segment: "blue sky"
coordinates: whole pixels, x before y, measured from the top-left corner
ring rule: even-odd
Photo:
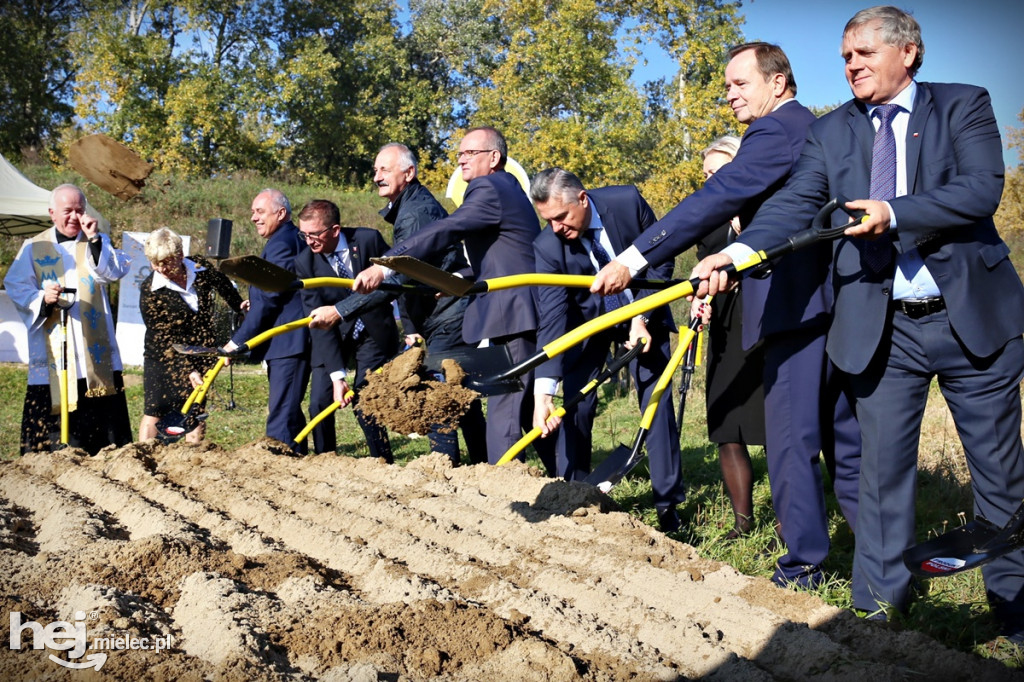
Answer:
[[[1017,117],[1024,107],[1024,76],[1021,72],[1021,44],[1024,40],[1024,3],[1020,0],[912,0],[894,4],[910,12],[921,25],[925,48],[924,64],[917,77],[923,81],[968,83],[985,87],[989,92],[1004,141],[1004,160],[1009,166],[1024,160],[1017,150],[1005,150],[1006,129],[1024,127]],[[753,0],[745,2],[741,10],[746,19],[742,29],[747,40],[762,40],[779,44],[790,58],[798,86],[798,98],[804,105],[825,106],[843,102],[851,98],[839,52],[842,30],[849,18],[861,9],[871,6],[870,2],[839,0]],[[637,66],[634,79],[641,82],[675,74],[676,69],[667,56],[656,49],[647,53],[648,66]]]

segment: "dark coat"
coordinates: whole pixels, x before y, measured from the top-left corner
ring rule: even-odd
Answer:
[[[394,349],[397,345],[398,333],[390,301],[382,300],[375,305],[366,307],[356,315],[348,317],[330,329],[310,329],[312,340],[311,367],[325,367],[328,371],[343,370],[352,358],[346,357],[351,345],[349,341],[356,319],[361,319],[365,326],[363,333],[376,340],[385,348]],[[389,248],[380,232],[370,228],[358,228],[342,227],[341,232],[347,241],[354,275],[371,265],[370,259],[381,255]],[[326,305],[334,305],[352,298],[367,299],[374,295],[362,296],[342,287],[315,287],[301,290],[302,315],[309,315],[315,308]],[[296,258],[294,265],[296,274],[300,279],[337,276],[325,255],[306,249]]]
[[[1009,257],[1009,248],[998,235],[992,218],[1001,197],[1004,173],[998,128],[986,90],[969,85],[919,83],[906,141],[908,194],[889,201],[898,223],[893,240],[897,252],[917,248],[945,299],[950,323],[966,347],[978,357],[988,356],[1024,332],[1024,288]],[[818,208],[838,193],[850,199],[868,197],[874,129],[863,105],[852,100],[812,125],[799,166],[785,189],[764,206],[749,231],[745,230],[738,240],[758,250],[808,225]],[[846,372],[859,373],[865,368],[882,341],[894,274],[894,264],[878,273],[863,265],[864,239],[842,239],[835,243],[835,313],[828,339],[828,353],[834,363]],[[836,226],[849,220],[840,210],[832,216]]]
[[[447,212],[428,190],[417,180],[413,180],[388,207],[379,212],[383,218],[394,226],[394,242],[399,245],[416,233],[424,226],[448,216]],[[463,319],[468,302],[466,298],[449,296],[438,299],[432,296],[406,295],[398,298],[404,334],[417,333],[428,338],[434,330]],[[447,272],[461,272],[469,267],[461,243],[456,243],[439,253],[427,258],[427,263]],[[410,281],[403,277],[399,281]]]
[[[533,272],[535,266],[532,242],[540,231],[539,221],[533,207],[516,178],[510,173],[501,171],[470,180],[462,204],[452,215],[421,228],[418,232],[391,249],[387,256],[407,255],[424,260],[442,253],[454,243],[464,239],[472,270],[477,280]],[[484,338],[497,338],[532,332],[537,328],[536,287],[517,287],[475,296],[471,299],[464,318],[463,337],[467,343],[475,344]]]
[[[274,292],[264,291],[255,287],[249,287],[250,309],[242,323],[231,338],[238,346],[266,330],[303,318],[301,300],[295,291]],[[296,256],[307,248],[295,225],[289,221],[278,227],[268,240],[261,254],[262,258],[289,271],[293,270]],[[309,331],[303,328],[279,335],[253,349],[249,358],[255,361],[304,356],[309,352]]]

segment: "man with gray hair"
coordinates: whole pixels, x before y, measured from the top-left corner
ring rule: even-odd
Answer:
[[[489,125],[469,129],[461,140],[455,159],[467,184],[463,202],[453,214],[422,227],[418,232],[389,250],[387,256],[407,255],[421,259],[439,254],[460,240],[464,241],[473,276],[482,279],[533,272],[534,262],[531,243],[541,229],[534,209],[515,176],[505,170],[508,154],[507,143],[502,133]],[[517,287],[472,296],[466,311],[462,334],[464,342],[476,345],[486,339],[490,345],[505,345],[516,364],[533,355],[536,349],[535,287]],[[487,436],[487,455],[493,464],[531,428],[532,394],[518,392],[488,397]],[[374,291],[388,273],[376,264],[358,274],[352,288],[360,294]],[[532,387],[533,372],[523,374],[524,383]],[[534,447],[540,452],[549,446],[546,442],[535,442]]]
[[[269,390],[266,435],[288,445],[297,454],[307,454],[307,442],[295,443],[294,438],[306,425],[302,404],[311,373],[309,331],[303,328],[279,335],[253,349],[250,358],[255,361],[265,360]],[[306,243],[291,220],[291,210],[287,197],[278,190],[269,188],[261,191],[254,199],[251,206],[251,219],[259,235],[267,241],[260,257],[294,273],[295,256],[306,247]],[[229,351],[267,330],[305,317],[301,300],[295,291],[269,292],[250,286],[250,308],[243,321],[224,349]]]
[[[703,260],[695,270],[714,292],[726,277],[718,269],[754,250],[762,249],[809,225],[818,208],[834,196],[851,198],[846,207],[864,211],[868,218],[847,229],[831,253],[835,302],[827,349],[830,359],[850,377],[863,443],[852,587],[852,606],[882,620],[892,611],[906,611],[912,597],[912,576],[902,562],[902,552],[915,544],[915,498],[920,431],[931,383],[935,378],[951,411],[971,474],[975,511],[997,527],[1006,524],[1024,496],[1024,453],[1020,385],[1024,372],[1024,287],[992,220],[1003,191],[1004,169],[999,128],[986,90],[966,84],[918,82],[915,77],[925,53],[919,24],[907,12],[887,5],[859,11],[845,26],[840,49],[853,98],[811,125],[795,173],[730,247]],[[989,562],[982,570],[987,597],[1004,636],[1018,644],[1024,643],[1024,550],[1019,549]],[[848,219],[837,211],[833,224],[842,225]]]
[[[114,248],[108,236],[100,231],[97,219],[86,212],[87,202],[82,190],[67,183],[52,190],[49,211],[54,226],[25,241],[4,279],[4,286],[26,324],[30,359],[21,431],[21,453],[47,449],[59,443],[58,417],[62,394],[57,368],[62,361],[62,308],[66,311],[68,443],[94,455],[109,443],[120,446],[133,441],[122,377],[122,367],[106,285],[121,279],[129,271],[129,260],[124,252]]]
[[[374,182],[380,196],[388,200],[388,205],[380,211],[381,216],[394,226],[393,236],[394,244],[398,245],[414,235],[424,226],[446,217],[448,213],[427,189],[418,181],[416,158],[408,147],[399,143],[388,143],[381,148],[374,162]],[[424,342],[429,353],[442,358],[447,351],[471,349],[462,339],[462,326],[469,299],[464,297],[443,297],[439,299],[421,295],[405,295],[398,298],[398,303],[406,345],[410,346],[417,342]],[[471,463],[487,462],[485,422],[480,399],[473,401],[468,411],[459,421]],[[426,262],[448,272],[465,272],[469,266],[461,243],[453,243],[443,250],[427,257]],[[429,435],[432,451],[448,455],[456,466],[460,461],[457,433],[434,429]],[[364,297],[351,297],[353,303]]]
[[[588,392],[587,397],[558,420],[552,398],[561,380],[565,397],[573,396],[598,375],[612,345],[621,343],[630,349],[643,338],[647,342],[640,356],[631,362],[630,371],[636,383],[641,407],[645,406],[670,358],[670,332],[676,330],[668,306],[664,306],[588,338],[579,347],[550,359],[536,369],[533,423],[547,438],[556,428],[556,473],[567,480],[583,480],[591,469],[592,429],[597,404],[596,393]],[[530,192],[539,215],[551,225],[533,240],[537,273],[549,274],[593,275],[657,220],[652,210],[635,186],[614,186],[587,191],[577,176],[559,168],[549,168],[534,176]],[[671,391],[664,392],[647,440],[653,494],[660,529],[669,533],[681,528],[675,506],[686,499],[681,470],[678,429],[673,409]],[[543,346],[590,319],[631,301],[632,292],[603,297],[580,288],[540,287],[538,294],[538,346]],[[674,263],[670,260],[651,270],[652,278],[671,279]]]

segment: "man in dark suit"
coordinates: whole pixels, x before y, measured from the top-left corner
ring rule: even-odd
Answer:
[[[310,334],[312,341],[312,379],[309,409],[312,418],[336,400],[346,405],[350,401],[344,397],[350,387],[345,378],[345,370],[354,360],[355,376],[353,387],[357,390],[367,383],[366,372],[377,369],[394,356],[398,346],[398,332],[389,300],[381,300],[352,315],[341,318],[335,306],[339,301],[358,296],[349,289],[336,287],[302,288],[301,299],[305,314],[312,317]],[[351,278],[370,264],[370,259],[384,253],[388,247],[381,234],[372,228],[341,228],[339,208],[328,200],[312,200],[299,213],[299,232],[309,245],[295,260],[296,275],[301,279],[317,277],[336,277]],[[392,462],[393,458],[386,429],[356,407],[355,414],[372,455]],[[333,413],[313,428],[314,450],[318,453],[334,451],[336,447],[335,421]]]
[[[420,259],[426,259],[441,252],[460,240],[464,240],[473,274],[482,279],[532,272],[535,267],[532,242],[540,231],[540,225],[532,205],[516,178],[504,170],[507,157],[507,145],[502,134],[493,127],[471,128],[460,142],[457,159],[467,186],[461,206],[452,215],[424,227],[388,252],[388,256],[407,255]],[[535,354],[537,320],[535,287],[518,287],[472,297],[464,317],[463,339],[474,346],[487,338],[490,344],[507,346],[515,363]],[[532,428],[532,371],[523,376],[526,391],[488,397],[487,432],[488,461],[494,463],[520,438],[523,431]],[[359,274],[353,287],[357,292],[366,293],[375,289],[388,273],[382,267],[374,266]],[[539,441],[534,446],[545,461],[553,461],[553,447],[549,441]]]
[[[542,438],[559,428],[556,440],[557,474],[567,480],[583,479],[590,470],[593,425],[597,404],[596,393],[591,392],[560,420],[552,415],[555,408],[552,399],[561,380],[565,397],[572,396],[598,375],[612,344],[623,343],[630,349],[642,338],[647,342],[641,354],[629,367],[636,383],[641,407],[645,406],[671,355],[669,332],[677,330],[666,305],[623,324],[595,335],[567,352],[549,360],[536,369],[534,426],[542,428]],[[537,273],[594,275],[601,266],[625,248],[656,220],[654,212],[634,186],[613,186],[586,191],[578,176],[559,168],[549,168],[537,174],[531,184],[531,196],[540,215],[551,226],[534,240]],[[685,500],[679,449],[679,438],[670,391],[664,392],[647,440],[654,500],[661,530],[675,531],[681,526],[674,506]],[[602,313],[631,301],[633,294],[627,291],[607,299],[584,290],[565,287],[542,287],[539,291],[538,345],[543,346]],[[653,278],[670,279],[674,265],[670,259],[650,272]]]
[[[835,313],[828,337],[828,354],[839,368],[850,375],[864,444],[853,578],[853,607],[873,613],[888,606],[903,610],[909,601],[911,576],[902,564],[901,553],[915,542],[914,503],[920,428],[931,379],[937,376],[962,441],[972,476],[976,512],[998,525],[1004,524],[1024,496],[1024,451],[1020,439],[1021,411],[1019,387],[1024,371],[1024,289],[992,220],[1001,195],[1004,174],[999,133],[987,92],[975,86],[914,82],[924,54],[919,25],[911,16],[893,7],[875,7],[856,14],[845,27],[841,50],[854,99],[813,124],[795,174],[733,246],[699,264],[696,273],[709,279],[712,292],[722,285],[722,275],[711,270],[741,255],[744,245],[758,250],[807,225],[820,206],[837,194],[854,199],[846,206],[866,211],[870,218],[850,229],[834,248]],[[1024,552],[1016,551],[983,568],[989,598],[1007,636],[1024,641]],[[833,218],[837,225],[848,219],[840,213]]]
[[[380,196],[388,199],[388,205],[380,211],[381,216],[394,226],[394,243],[400,244],[424,227],[449,215],[428,189],[418,181],[416,158],[406,145],[391,142],[380,149],[374,163],[374,180]],[[413,294],[399,297],[398,303],[406,345],[411,346],[417,342],[424,343],[428,352],[435,357],[450,357],[450,351],[462,351],[470,347],[462,339],[463,320],[469,300],[463,297],[433,297]],[[458,423],[465,439],[470,462],[475,463],[487,462],[485,421],[481,401],[475,399]],[[446,454],[455,466],[460,463],[458,434],[439,425],[429,433],[431,451]],[[429,259],[428,263],[448,272],[460,272],[469,268],[461,243],[453,243],[448,248]],[[409,278],[400,277],[401,282]]]
[[[253,349],[250,358],[255,361],[265,360],[269,389],[266,435],[289,445],[296,454],[306,454],[306,443],[295,444],[293,439],[304,428],[306,421],[301,407],[310,375],[309,355],[310,339],[308,331],[300,329],[277,336]],[[264,189],[252,201],[252,220],[259,235],[268,241],[260,257],[286,269],[293,270],[295,257],[306,247],[291,219],[290,205],[285,195],[277,189]],[[263,331],[303,318],[302,302],[295,291],[269,292],[250,287],[250,310],[224,349],[231,351]]]
[[[825,354],[825,336],[830,317],[831,298],[828,286],[830,255],[827,245],[791,254],[765,279],[748,279],[743,285],[743,346],[747,349],[763,338],[765,369],[766,454],[774,508],[788,552],[778,560],[773,582],[814,587],[824,579],[820,568],[830,547],[819,452],[824,453],[843,514],[853,528],[856,518],[857,484],[860,450],[857,426],[847,399]],[[749,123],[737,156],[645,233],[598,275],[592,290],[603,294],[622,290],[631,278],[644,267],[670,259],[737,214],[745,227],[764,202],[782,187],[795,165],[814,115],[795,100],[796,87],[788,60],[778,46],[755,43],[732,48],[726,70],[727,98],[740,123]]]

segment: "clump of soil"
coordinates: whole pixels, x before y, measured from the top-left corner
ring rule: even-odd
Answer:
[[[378,371],[367,374],[368,383],[359,392],[359,406],[365,413],[373,415],[379,423],[398,433],[427,435],[434,427],[443,432],[451,432],[479,394],[461,385],[466,373],[455,360],[445,359],[440,363],[445,381],[440,381],[424,366],[425,350],[420,347],[413,347],[382,366]]]

